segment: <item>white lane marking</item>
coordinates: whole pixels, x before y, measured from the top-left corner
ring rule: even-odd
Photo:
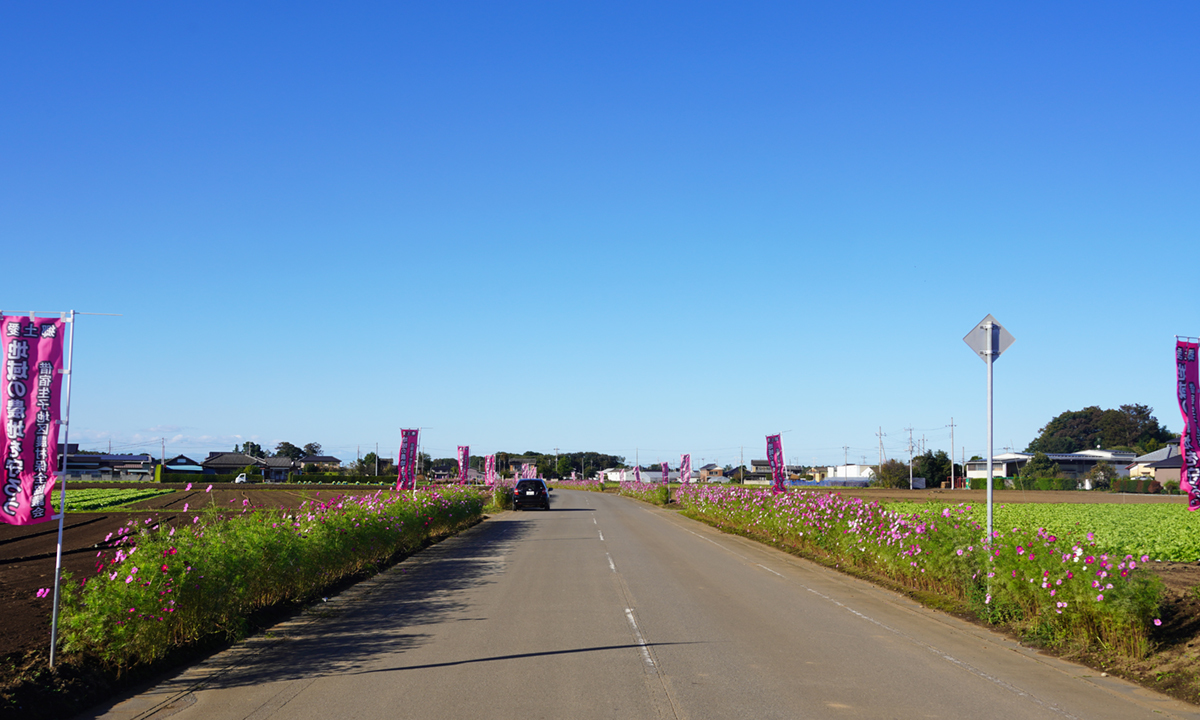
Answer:
[[[625,612],[626,616],[634,632],[640,651],[647,666],[652,669],[656,669],[655,664],[649,653],[647,645],[634,617],[632,609],[626,607]]]
[[[766,565],[758,564],[758,568],[759,567],[780,577],[784,577],[782,574],[765,566]]]
[[[1068,718],[1078,720],[1077,717],[1054,705],[1048,704],[1018,688],[944,652],[933,646],[918,640],[896,629],[886,625],[828,596],[801,583],[797,582],[804,589],[844,609],[861,618],[902,638],[919,647],[923,648],[947,661],[980,678],[990,682],[1023,698],[1029,699],[1044,708]],[[713,540],[690,530],[686,531],[717,546],[738,557],[748,561],[748,558]],[[758,563],[760,567],[783,577],[784,576]]]
[[[594,525],[598,525],[598,524],[595,518],[593,518],[593,521]]]
[[[744,560],[748,560],[748,558],[732,550],[726,546],[711,539],[689,530],[684,529],[688,532],[701,539],[711,543],[724,550]]]
[[[1046,703],[1034,696],[1014,686],[946,653],[935,647],[919,640],[870,617],[827,595],[801,584],[806,590],[834,604],[867,621],[904,639],[981,678],[991,682],[1023,698],[1031,700],[1045,709],[1050,710],[1066,717],[1078,720],[1075,716],[1054,705]]]
[[[604,541],[604,537],[602,533],[602,531],[598,531],[600,541]]]
[[[606,557],[608,561],[608,563],[612,572],[616,572],[615,564],[614,563],[611,557],[608,553],[606,553]]]

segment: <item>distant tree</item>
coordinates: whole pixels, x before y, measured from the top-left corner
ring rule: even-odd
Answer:
[[[1033,489],[1036,479],[1050,479],[1059,477],[1059,467],[1044,452],[1035,452],[1032,458],[1021,467],[1016,485],[1021,489]]]
[[[1108,490],[1111,486],[1112,480],[1119,476],[1117,471],[1111,464],[1102,461],[1097,463],[1088,472],[1085,477],[1091,481],[1091,485],[1093,489],[1102,490]]]
[[[949,481],[951,468],[951,460],[945,451],[939,450],[935,452],[927,451],[914,459],[913,475],[926,478],[927,487],[938,487],[942,481]]]
[[[875,479],[871,482],[872,486],[886,488],[909,488],[909,468],[906,464],[895,459],[889,459],[876,468]]]
[[[1114,449],[1120,447],[1144,447],[1148,443],[1166,443],[1175,436],[1160,425],[1159,421],[1152,415],[1152,408],[1138,404],[1128,404],[1116,409],[1102,410],[1097,406],[1090,406],[1078,411],[1067,411],[1055,417],[1039,431],[1039,436],[1027,446],[1026,452],[1069,453],[1099,447]]]
[[[303,466],[303,474],[313,475],[315,474],[319,474],[322,472],[319,466],[313,463],[309,463]]]
[[[311,442],[304,445],[302,449],[306,456],[316,456],[323,455],[321,443]]]
[[[294,445],[289,442],[284,441],[277,444],[275,451],[275,456],[280,457],[286,457],[294,460],[298,460],[306,454],[303,449]]]
[[[263,458],[268,456],[259,444],[249,441],[248,441],[241,446],[241,450],[236,444],[233,452],[239,452],[246,455],[257,458]]]
[[[568,477],[573,469],[578,471],[579,467],[579,463],[573,463],[571,457],[564,455],[559,458],[558,463],[555,469],[558,476],[561,477]]]

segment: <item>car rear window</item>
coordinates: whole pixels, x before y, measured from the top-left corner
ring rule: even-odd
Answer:
[[[520,481],[517,486],[517,490],[542,490],[542,483],[539,481],[527,481]]]

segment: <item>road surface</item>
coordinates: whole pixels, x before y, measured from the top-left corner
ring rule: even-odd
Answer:
[[[113,720],[140,718],[345,720],[503,718],[687,718],[692,719],[769,718],[1200,718],[1200,709],[1070,663],[1040,655],[991,632],[918,606],[901,596],[647,505],[613,495],[557,490],[550,511],[504,512],[274,629],[145,692],[85,715]]]

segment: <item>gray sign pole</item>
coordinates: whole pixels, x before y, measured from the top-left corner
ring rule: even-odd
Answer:
[[[986,543],[990,546],[993,536],[993,483],[994,479],[993,454],[993,363],[1013,342],[1014,338],[989,314],[963,339],[987,364],[987,530]]]
[[[993,381],[993,370],[995,357],[996,337],[996,323],[985,322],[983,326],[986,338],[987,392],[987,490],[986,494],[987,516],[987,541],[986,545],[990,547],[993,537],[993,494],[994,476],[993,453],[994,444],[993,435],[994,404]]]

